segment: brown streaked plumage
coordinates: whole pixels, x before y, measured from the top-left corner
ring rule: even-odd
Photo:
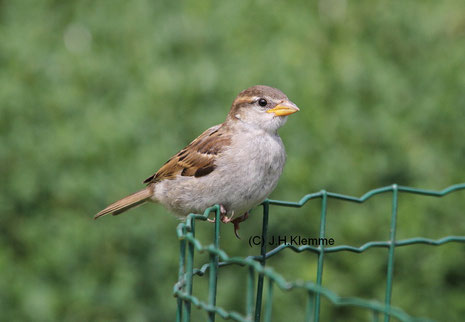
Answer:
[[[234,100],[225,122],[207,130],[164,164],[156,173],[144,180],[147,185],[145,189],[117,201],[95,215],[95,219],[107,214],[116,215],[147,201],[159,202],[180,216],[184,216],[192,212],[202,212],[207,208],[216,204],[221,204],[222,222],[233,222],[237,231],[239,222],[247,218],[247,211],[264,200],[276,185],[285,162],[285,154],[282,142],[277,133],[277,129],[285,123],[287,116],[299,110],[281,91],[267,86],[257,85],[242,91]],[[235,212],[244,215],[231,221]]]
[[[231,137],[226,131],[227,126],[224,124],[215,129],[209,129],[203,133],[177,154],[167,161],[155,174],[143,181],[148,184],[155,183],[167,179],[172,179],[178,175],[185,176],[193,176],[198,177],[206,175],[214,170],[214,166],[215,157],[226,147],[230,144]]]

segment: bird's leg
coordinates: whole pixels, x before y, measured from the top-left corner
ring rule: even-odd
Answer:
[[[223,206],[224,213],[221,213],[220,216],[221,216],[220,218],[223,223],[227,223],[231,222],[234,215],[234,211],[232,211],[231,216],[228,217],[226,214],[227,213],[225,209],[224,208]]]
[[[240,230],[239,224],[247,219],[249,215],[248,211],[241,216],[231,221],[234,225],[234,232],[237,238],[240,239],[240,237],[238,233],[239,228]]]
[[[227,214],[227,211],[225,207],[221,204],[220,205],[220,218],[221,222],[226,223],[231,222],[233,215],[234,217],[234,212],[231,213],[233,214],[229,217],[225,214]],[[215,218],[213,219],[207,219],[208,221],[213,223],[215,222]]]

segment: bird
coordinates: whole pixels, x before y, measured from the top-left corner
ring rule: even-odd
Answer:
[[[234,223],[234,233],[239,238],[239,224],[248,218],[250,210],[264,201],[275,188],[282,173],[286,160],[286,151],[277,130],[286,123],[288,116],[298,111],[298,107],[279,89],[263,85],[255,85],[240,92],[233,102],[224,122],[209,128],[184,148],[172,157],[154,174],[143,181],[146,187],[109,205],[94,216],[94,220],[108,214],[117,215],[147,202],[160,203],[181,219],[192,213],[202,213],[211,206],[219,205],[221,223]]]

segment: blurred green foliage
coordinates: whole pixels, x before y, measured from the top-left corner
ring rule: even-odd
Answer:
[[[394,183],[438,190],[465,179],[465,72],[465,3],[460,1],[266,1],[103,1],[0,1],[0,320],[10,321],[173,321],[176,302],[171,295],[177,276],[178,242],[174,231],[178,221],[159,205],[146,205],[121,216],[92,221],[93,214],[116,199],[141,188],[141,183],[170,157],[208,127],[222,122],[234,97],[240,90],[259,83],[281,88],[301,109],[280,132],[288,151],[288,162],[273,199],[297,200],[304,194],[324,189],[358,196],[369,189]],[[392,303],[413,315],[454,322],[465,316],[465,258],[463,245],[449,244],[438,248],[419,246],[397,249]],[[401,196],[399,210],[399,239],[418,236],[436,238],[451,234],[464,235],[464,193],[437,199]],[[331,254],[325,263],[324,286],[342,295],[383,300],[386,250],[375,250],[362,254]],[[331,202],[328,211],[328,234],[339,244],[359,245],[369,240],[388,240],[389,198],[378,197],[364,206]],[[311,204],[302,210],[271,209],[270,234],[314,236],[318,230],[319,205]],[[236,286],[246,282],[244,269],[229,267],[219,272],[218,305],[244,312],[243,288]],[[315,255],[284,253],[268,263],[289,279],[315,280]],[[222,228],[221,246],[233,257],[259,253],[246,245],[247,236],[259,232],[261,215],[259,210],[241,228],[242,240],[236,240],[229,225]],[[275,320],[303,316],[304,296],[276,291],[280,305],[274,305]],[[323,302],[322,313],[325,321],[367,319],[367,313],[333,307]],[[207,225],[199,235],[208,243],[212,228]],[[203,293],[202,279],[198,279],[195,290]],[[194,311],[200,321],[206,316]]]

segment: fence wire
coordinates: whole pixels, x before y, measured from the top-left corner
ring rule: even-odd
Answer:
[[[321,296],[337,306],[359,307],[372,312],[372,321],[379,321],[380,316],[384,316],[384,321],[388,322],[391,317],[401,321],[426,321],[411,316],[399,308],[391,306],[395,252],[396,247],[420,244],[437,246],[452,242],[465,243],[465,236],[447,236],[436,240],[420,237],[401,240],[396,240],[398,204],[399,193],[405,193],[436,197],[441,197],[454,192],[465,189],[465,183],[451,186],[441,191],[436,191],[393,185],[371,190],[359,198],[325,191],[325,190],[304,196],[299,202],[292,202],[266,199],[263,203],[263,216],[260,255],[244,257],[230,257],[219,247],[220,231],[220,210],[218,205],[209,208],[202,214],[190,214],[184,223],[180,223],[177,228],[177,234],[180,240],[179,278],[174,287],[174,294],[177,298],[177,308],[176,321],[191,321],[191,304],[205,311],[208,321],[215,321],[216,316],[241,322],[260,321],[272,321],[273,290],[276,286],[285,291],[296,289],[306,290],[307,295],[305,321],[319,321]],[[270,251],[266,252],[268,221],[270,206],[293,207],[300,208],[311,199],[321,199],[321,208],[319,238],[326,238],[326,220],[328,199],[338,199],[361,204],[373,196],[384,193],[391,193],[392,197],[390,230],[388,241],[371,241],[359,247],[345,245],[326,247],[322,244],[318,247],[308,245],[300,246],[281,244]],[[384,303],[353,297],[341,297],[322,286],[322,280],[325,254],[346,251],[360,253],[375,247],[388,249],[385,295]],[[218,269],[228,265],[248,266],[248,272],[245,309],[243,313],[227,310],[216,305]],[[266,260],[287,248],[297,253],[308,251],[318,254],[316,282],[287,281],[270,267],[265,266]],[[205,221],[211,213],[215,217],[213,243],[204,247],[195,237],[195,220]],[[192,294],[194,275],[203,276],[208,272],[209,279],[208,300],[203,301]],[[209,263],[194,269],[194,255],[196,251],[209,254]],[[264,297],[263,286],[266,279],[268,284],[267,291]],[[265,296],[265,303],[262,310],[262,300]]]

